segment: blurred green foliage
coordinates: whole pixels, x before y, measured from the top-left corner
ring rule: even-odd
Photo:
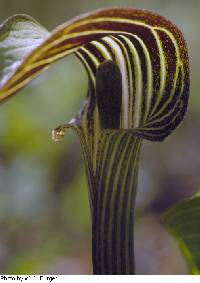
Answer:
[[[0,117],[0,273],[21,274],[36,273],[81,274],[90,272],[91,232],[87,186],[77,137],[69,131],[65,138],[60,143],[54,143],[51,139],[51,130],[60,124],[70,120],[78,110],[87,91],[87,78],[83,66],[75,57],[71,56],[53,65],[47,72],[36,79],[17,96],[1,106]],[[90,1],[38,0],[0,0],[0,22],[17,13],[26,13],[36,18],[39,22],[50,30],[65,21],[81,13],[98,8],[112,6],[125,6],[155,10],[175,22],[183,31],[187,41],[191,60],[192,72],[190,109],[186,119],[181,126],[166,142],[158,144],[145,142],[142,158],[137,207],[136,244],[137,273],[147,274],[184,274],[186,269],[178,250],[158,221],[161,212],[181,198],[191,195],[200,183],[200,177],[199,173],[200,163],[199,146],[200,142],[199,123],[200,108],[199,83],[200,60],[199,56],[200,40],[197,35],[200,27],[199,17],[200,9],[200,2],[193,0],[189,1],[129,0]],[[167,258],[168,264],[162,259]]]
[[[199,246],[200,240],[200,227],[199,223],[200,211],[199,209],[200,205],[200,196],[199,192],[190,198],[188,198],[177,203],[173,206],[168,209],[162,216],[162,221],[165,226],[168,230],[174,237],[177,241],[181,250],[187,261],[189,273],[194,275],[200,274],[200,244]]]

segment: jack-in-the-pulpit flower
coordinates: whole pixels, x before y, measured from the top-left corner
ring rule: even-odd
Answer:
[[[65,23],[50,33],[29,16],[23,15],[16,15],[6,20],[0,27],[0,101],[3,101],[16,93],[42,71],[48,68],[50,64],[67,55],[73,53],[82,61],[88,74],[89,87],[87,96],[80,111],[70,122],[59,127],[53,131],[53,139],[58,141],[69,127],[78,134],[81,142],[88,180],[92,221],[92,245],[94,274],[135,274],[133,234],[134,206],[137,182],[138,165],[142,140],[161,141],[171,133],[181,122],[187,109],[189,90],[189,63],[186,45],[182,34],[176,26],[158,14],[143,10],[115,8],[99,10],[77,17]]]

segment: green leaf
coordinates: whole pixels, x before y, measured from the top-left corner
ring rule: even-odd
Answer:
[[[200,194],[198,194],[193,197],[182,201],[175,205],[164,213],[161,218],[163,223],[167,229],[175,238],[178,241],[180,248],[184,255],[187,261],[189,269],[192,274],[200,274]]]
[[[0,79],[1,77],[0,86],[1,86],[12,76],[25,58],[37,47],[49,36],[49,32],[45,29],[31,17],[26,15],[14,15],[8,19],[0,25]]]

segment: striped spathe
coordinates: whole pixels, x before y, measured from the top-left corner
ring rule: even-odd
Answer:
[[[51,63],[73,52],[81,59],[86,67],[92,83],[95,84],[96,70],[99,64],[106,60],[113,60],[118,65],[122,75],[122,107],[120,128],[125,129],[133,129],[136,134],[144,138],[151,140],[163,140],[182,120],[187,108],[189,89],[189,66],[187,48],[181,32],[175,25],[158,14],[143,10],[131,9],[114,8],[98,10],[75,18],[67,22],[56,29],[42,42],[24,58],[11,76],[2,84],[0,90],[0,102],[14,94],[43,70],[49,67]]]

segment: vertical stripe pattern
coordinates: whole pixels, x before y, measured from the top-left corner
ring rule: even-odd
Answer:
[[[95,178],[97,189],[95,211],[93,214],[93,252],[94,274],[135,274],[134,261],[133,224],[134,214],[134,206],[137,182],[137,174],[141,143],[141,139],[130,135],[126,132],[117,133],[111,132],[112,133],[102,134],[99,146],[99,153],[97,161],[98,167]]]

